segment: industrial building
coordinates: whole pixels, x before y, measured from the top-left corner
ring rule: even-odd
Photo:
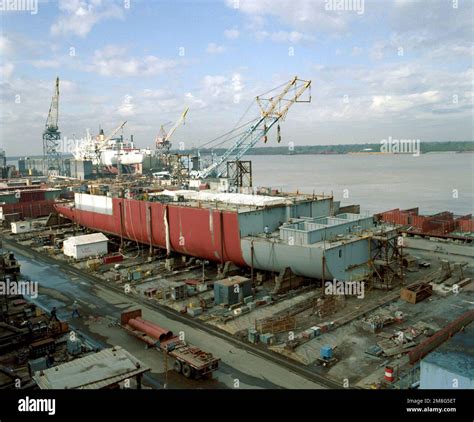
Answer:
[[[36,372],[33,378],[40,389],[92,389],[117,388],[120,384],[127,380],[135,379],[137,388],[141,388],[141,380],[144,374],[151,370],[145,364],[136,358],[123,348],[118,346],[113,348],[103,350],[48,369],[41,370]]]
[[[470,324],[421,360],[420,367],[420,389],[474,389],[474,326]]]
[[[69,176],[76,179],[83,180],[88,180],[93,178],[93,164],[91,160],[76,160],[70,159],[65,161],[65,175]]]
[[[37,158],[25,157],[18,160],[18,170],[21,176],[36,176],[44,174],[44,170],[45,160],[42,158]]]

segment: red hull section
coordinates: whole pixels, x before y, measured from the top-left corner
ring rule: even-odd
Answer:
[[[447,235],[453,231],[472,232],[474,228],[474,221],[471,214],[459,217],[455,217],[452,212],[444,212],[433,215],[419,215],[418,207],[413,209],[405,210],[396,209],[384,212],[376,215],[379,220],[395,224],[410,226],[409,232],[417,232],[425,234],[441,235],[442,236]]]
[[[219,262],[231,261],[240,266],[246,265],[241,252],[239,225],[237,212],[225,211],[213,209],[183,206],[127,199],[113,198],[112,215],[103,213],[81,210],[62,205],[55,205],[59,213],[83,226],[99,231],[142,243],[166,249],[167,245],[167,224],[169,228],[169,245],[171,250],[180,253]]]
[[[22,218],[36,218],[43,217],[47,216],[55,211],[55,200],[43,200],[45,201],[21,202],[13,204],[5,204],[0,206],[3,210],[3,214],[20,213],[22,216]]]

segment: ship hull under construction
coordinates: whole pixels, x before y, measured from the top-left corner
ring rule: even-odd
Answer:
[[[56,207],[60,214],[85,227],[118,236],[122,238],[184,254],[198,257],[209,260],[221,262],[231,261],[241,266],[246,265],[240,247],[238,216],[236,212],[229,212],[213,209],[185,207],[138,200],[117,198],[96,197],[94,201],[105,199],[112,206],[100,207],[89,210],[57,205]]]
[[[82,226],[143,244],[166,249],[168,253],[175,252],[221,263],[230,261],[238,266],[277,272],[290,268],[294,274],[310,278],[351,280],[369,273],[368,263],[371,259],[371,249],[376,247],[367,236],[352,236],[342,241],[334,237],[339,233],[345,235],[355,228],[359,231],[372,225],[372,217],[365,217],[352,221],[334,217],[332,222],[327,221],[339,206],[330,196],[297,201],[286,198],[272,199],[260,206],[245,204],[233,205],[209,201],[167,202],[149,201],[82,194],[76,194],[75,205],[55,205],[60,214]],[[330,236],[334,241],[328,241]]]

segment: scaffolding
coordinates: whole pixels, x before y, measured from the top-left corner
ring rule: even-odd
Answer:
[[[373,270],[369,279],[369,290],[376,288],[390,290],[398,284],[403,285],[405,276],[403,269],[403,238],[399,237],[394,229],[368,235],[369,258],[368,265]]]
[[[252,187],[252,161],[245,161],[238,160],[234,161],[227,161],[227,173],[226,175],[229,180],[229,185],[236,188],[238,192],[242,188],[248,188]]]

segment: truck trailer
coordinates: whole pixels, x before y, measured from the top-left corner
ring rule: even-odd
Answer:
[[[218,370],[220,359],[215,357],[210,353],[206,352],[195,346],[188,344],[170,331],[142,318],[142,309],[138,309],[121,313],[121,327],[142,341],[174,359],[173,368],[176,372],[181,373],[187,378],[197,379],[211,375],[213,371]]]

